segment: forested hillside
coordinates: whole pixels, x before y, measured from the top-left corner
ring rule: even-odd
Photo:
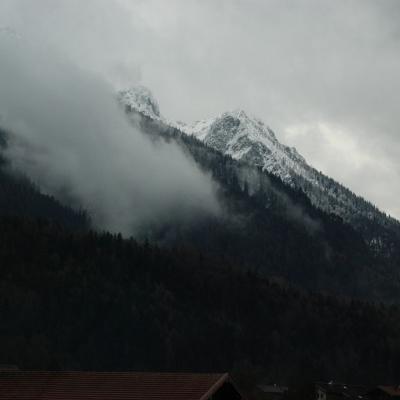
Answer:
[[[292,382],[322,379],[331,379],[356,382],[384,382],[397,380],[400,366],[400,309],[396,306],[387,307],[354,301],[346,301],[298,290],[272,282],[229,262],[203,255],[195,250],[181,247],[168,250],[130,240],[124,240],[118,235],[72,232],[52,223],[29,221],[17,218],[0,218],[0,358],[3,363],[17,364],[22,368],[118,370],[182,370],[205,371],[261,369],[266,377],[274,381]]]
[[[360,196],[358,196],[342,185],[323,174],[309,167],[309,172],[313,179],[317,184],[313,185],[301,176],[297,174],[293,180],[296,187],[304,191],[310,199],[313,205],[332,214],[340,216],[360,233],[365,241],[376,254],[388,259],[394,257],[399,266],[400,228],[400,222],[382,212],[372,204]]]

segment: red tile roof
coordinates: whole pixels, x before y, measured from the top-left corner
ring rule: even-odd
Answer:
[[[163,373],[113,372],[71,372],[17,371],[0,371],[0,400],[123,400],[206,400],[222,386],[229,378],[228,374]]]

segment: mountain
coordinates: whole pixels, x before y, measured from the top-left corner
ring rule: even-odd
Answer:
[[[158,103],[149,89],[142,86],[135,86],[119,93],[119,101],[126,106],[131,107],[137,111],[151,118],[177,128],[187,134],[195,137],[214,149],[230,156],[234,159],[244,161],[252,165],[258,166],[278,177],[291,186],[295,186],[295,175],[299,175],[318,186],[318,182],[312,175],[312,169],[294,147],[285,146],[278,141],[274,132],[258,118],[249,116],[245,111],[241,110],[226,112],[215,118],[198,121],[192,124],[187,124],[180,122],[173,122],[166,119],[160,114]]]
[[[201,216],[185,225],[179,221],[157,226],[142,243],[132,238],[87,229],[85,216],[70,208],[66,199],[55,200],[26,179],[11,172],[5,158],[1,158],[2,148],[7,146],[7,135],[0,130],[0,356],[2,363],[16,364],[25,369],[150,370],[178,370],[191,371],[230,370],[259,373],[268,381],[286,383],[325,380],[368,382],[396,382],[400,368],[400,284],[397,264],[394,258],[375,253],[353,226],[334,215],[317,208],[306,194],[263,168],[224,154],[165,120],[157,110],[156,102],[141,89],[142,96],[120,97],[133,102],[141,98],[141,112],[125,103],[127,117],[153,139],[177,145],[214,182],[221,211],[219,215]],[[397,304],[372,303],[381,300]]]
[[[157,102],[147,89],[140,87],[120,94],[119,98],[132,122],[138,125],[139,130],[160,140],[173,141],[215,184],[215,190],[221,213],[209,215],[195,215],[187,221],[171,218],[168,222],[153,221],[144,234],[151,241],[165,247],[183,246],[195,249],[201,254],[217,258],[223,264],[229,262],[242,270],[258,274],[263,277],[281,280],[305,289],[377,301],[400,302],[400,279],[398,267],[400,258],[400,247],[389,229],[383,228],[380,236],[385,235],[394,242],[390,252],[376,252],[365,239],[361,231],[335,215],[316,207],[304,192],[259,166],[243,160],[237,160],[192,135],[185,134],[177,125],[169,122],[161,115]],[[9,174],[5,166],[0,182],[4,187],[11,180],[13,187],[0,194],[4,201],[3,215],[16,215],[30,217],[42,217],[55,220],[60,218],[67,224],[73,222],[80,214],[73,211],[68,198],[53,199],[29,183],[17,182],[16,174]],[[279,146],[276,138],[270,133],[269,140]],[[239,113],[238,118],[249,120],[245,113]],[[363,222],[367,232],[373,235],[373,231]],[[227,132],[218,130],[220,136]]]
[[[160,244],[174,245],[178,244],[195,248],[201,253],[216,256],[224,263],[229,260],[244,269],[254,271],[262,276],[285,281],[313,291],[323,291],[338,295],[389,302],[399,302],[400,278],[398,267],[400,258],[400,247],[398,242],[389,255],[376,252],[365,240],[359,231],[339,217],[316,207],[301,189],[293,187],[262,168],[231,157],[209,146],[192,135],[188,135],[161,115],[155,118],[138,111],[134,103],[123,103],[127,115],[140,130],[154,139],[175,142],[189,158],[216,183],[218,200],[223,213],[214,217],[204,217],[187,226],[169,225],[153,228],[151,239]]]
[[[350,224],[361,233],[365,241],[375,252],[391,257],[394,250],[400,242],[400,222],[383,213],[372,204],[339,183],[310,166],[294,147],[289,147],[280,143],[272,129],[259,119],[248,114],[242,110],[226,112],[217,117],[189,124],[169,121],[160,114],[158,103],[150,91],[142,86],[138,86],[122,93],[119,98],[121,103],[151,118],[167,125],[178,129],[188,135],[196,138],[208,146],[236,160],[242,161],[249,165],[259,167],[264,171],[274,175],[292,188],[302,190],[316,207],[324,211],[338,216]],[[249,187],[252,191],[257,189]]]
[[[301,175],[308,180],[313,180],[309,173],[309,167],[305,160],[295,149],[282,145],[277,139],[273,131],[260,120],[254,117],[250,117],[244,110],[236,110],[231,112],[226,112],[216,118],[208,120],[198,121],[193,124],[179,124],[179,128],[187,134],[193,135],[209,146],[237,160],[241,160],[253,165],[258,166],[282,179],[286,183],[290,185],[294,185],[293,178],[294,174]]]

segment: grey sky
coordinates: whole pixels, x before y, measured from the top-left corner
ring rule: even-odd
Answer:
[[[287,144],[296,146],[311,164],[367,198],[384,210],[400,218],[400,136],[400,2],[396,0],[369,1],[281,0],[142,0],[3,0],[0,5],[0,26],[12,27],[22,35],[55,45],[81,67],[103,75],[116,89],[138,82],[148,86],[159,100],[161,111],[166,117],[188,121],[210,117],[232,108],[242,108],[260,117],[274,129],[279,139]]]

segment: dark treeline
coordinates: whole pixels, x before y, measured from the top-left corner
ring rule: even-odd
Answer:
[[[171,370],[243,370],[262,369],[271,380],[291,382],[322,379],[332,379],[356,382],[388,382],[397,380],[400,367],[400,309],[396,306],[370,305],[357,301],[347,301],[302,291],[259,277],[251,272],[184,248],[164,249],[130,240],[123,240],[119,235],[73,232],[53,223],[15,218],[2,218],[0,222],[0,358],[3,363],[15,363],[24,368]]]
[[[4,216],[23,216],[37,218],[46,218],[66,225],[76,229],[87,229],[90,225],[88,216],[86,212],[82,211],[77,212],[68,207],[63,205],[51,196],[41,193],[35,185],[25,177],[12,175],[8,172],[0,167],[0,214]]]

